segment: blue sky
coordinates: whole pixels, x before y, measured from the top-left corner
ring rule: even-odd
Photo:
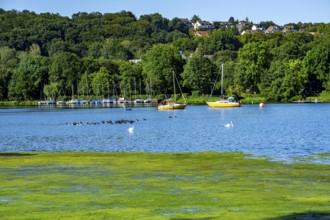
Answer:
[[[25,9],[39,13],[48,12],[61,14],[63,16],[71,17],[72,14],[79,12],[94,12],[109,13],[118,12],[123,10],[133,12],[138,17],[145,14],[159,13],[164,17],[171,19],[175,17],[184,18],[190,18],[194,15],[198,15],[201,19],[211,21],[226,21],[232,16],[236,19],[243,20],[247,17],[256,24],[262,21],[272,21],[279,25],[283,25],[292,22],[296,23],[301,22],[321,22],[330,23],[330,0],[203,0],[124,0],[0,0],[0,8],[7,10],[15,9],[21,11]]]

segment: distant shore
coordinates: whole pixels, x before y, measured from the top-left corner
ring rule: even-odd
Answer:
[[[0,107],[21,106],[39,106],[38,102],[41,100],[30,100],[28,101],[0,101]],[[330,97],[309,97],[305,99],[297,99],[291,100],[285,103],[326,103],[330,102]],[[270,103],[277,103],[279,102],[270,101],[272,102],[267,101],[264,97],[256,96],[247,96],[239,100],[244,104],[249,104]],[[205,105],[208,100],[208,96],[190,96],[186,97],[187,101],[188,101],[188,105]],[[220,98],[216,97],[212,97],[210,100],[215,101]],[[178,101],[183,103],[183,99],[179,97]],[[133,102],[131,106],[134,106]]]

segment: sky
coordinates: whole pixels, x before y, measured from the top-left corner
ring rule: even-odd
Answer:
[[[272,21],[280,26],[289,23],[296,23],[300,22],[307,23],[320,23],[318,22],[330,23],[330,0],[0,0],[0,8],[6,10],[10,10],[14,9],[19,11],[26,10],[33,11],[39,14],[47,12],[54,13],[58,13],[63,16],[71,17],[74,13],[81,12],[89,12],[112,13],[119,12],[123,10],[130,11],[138,18],[142,15],[157,13],[161,14],[164,18],[173,19],[174,17],[183,18],[191,18],[195,15],[199,16],[202,20],[211,21],[226,21],[231,17],[240,20],[245,20],[246,18],[255,23],[262,21]]]

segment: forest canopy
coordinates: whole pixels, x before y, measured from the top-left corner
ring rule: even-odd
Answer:
[[[74,14],[69,18],[58,14],[46,13],[37,14],[30,11],[0,10],[0,100],[4,101],[13,100],[68,99],[75,95],[104,98],[114,96],[129,96],[150,93],[150,89],[155,94],[170,94],[173,90],[170,77],[173,71],[178,76],[185,93],[209,94],[222,62],[225,66],[225,79],[224,88],[225,92],[241,97],[245,94],[257,94],[271,101],[284,102],[309,96],[316,96],[324,92],[330,93],[330,23],[308,23],[288,24],[283,27],[278,26],[271,21],[264,21],[259,24],[268,30],[276,26],[278,31],[271,32],[263,31],[251,31],[252,22],[248,22],[244,28],[240,30],[240,21],[230,18],[227,25],[202,31],[194,29],[193,25],[185,19],[178,18],[168,19],[157,13],[136,17],[132,12],[124,11],[116,13],[88,13],[82,12]],[[196,22],[201,19],[195,15],[191,18]],[[292,29],[284,31],[288,26]]]

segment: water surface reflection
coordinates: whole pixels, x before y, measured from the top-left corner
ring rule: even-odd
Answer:
[[[289,162],[296,158],[309,157],[319,153],[330,153],[330,137],[328,133],[328,126],[330,122],[330,104],[270,104],[261,109],[258,105],[245,105],[240,108],[218,109],[212,109],[207,106],[188,106],[186,110],[172,111],[158,111],[151,107],[138,107],[129,112],[121,108],[0,108],[0,151],[8,152],[31,151],[48,151],[52,152],[65,151],[128,152],[138,151],[149,152],[198,152],[205,151],[228,152],[241,152],[268,157],[278,160]],[[105,122],[110,120],[114,122],[121,119],[134,121],[134,133],[127,132],[132,123],[112,124]],[[223,125],[231,121],[235,125],[231,128],[227,128]],[[65,124],[79,123],[83,125],[70,126]],[[316,162],[330,163],[329,158],[325,160]]]

